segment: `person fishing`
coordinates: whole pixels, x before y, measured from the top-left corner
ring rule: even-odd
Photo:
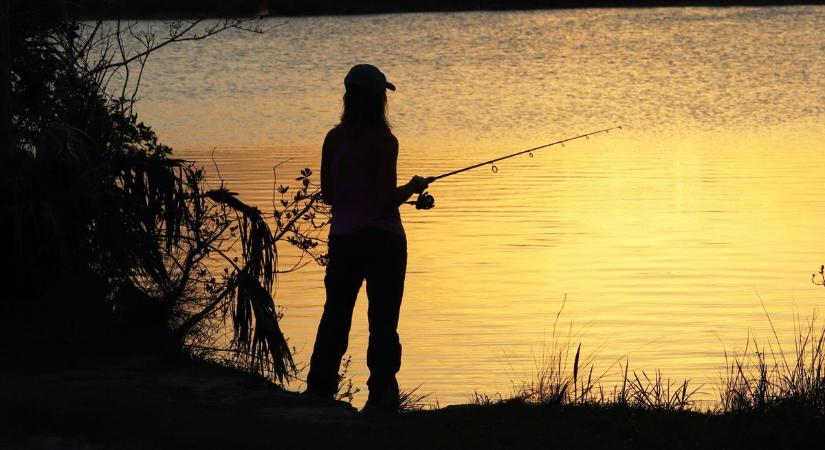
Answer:
[[[328,249],[328,262],[325,278],[326,300],[317,333],[307,379],[307,392],[322,397],[332,399],[338,390],[338,372],[341,361],[347,349],[354,305],[363,280],[367,283],[369,336],[367,359],[370,374],[367,384],[370,391],[364,411],[396,411],[399,407],[399,391],[396,375],[401,365],[401,348],[397,328],[404,287],[407,257],[407,241],[398,208],[414,194],[424,192],[428,185],[428,179],[416,175],[407,183],[397,187],[398,141],[391,131],[386,112],[387,101],[386,90],[396,90],[377,67],[366,64],[358,64],[351,68],[344,80],[343,112],[339,124],[329,131],[323,143],[321,171],[321,195],[323,201],[331,206],[331,220]]]

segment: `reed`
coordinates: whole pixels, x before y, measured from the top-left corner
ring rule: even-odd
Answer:
[[[641,371],[641,378],[634,370],[632,379],[625,378],[626,383],[622,385],[627,387],[628,393],[622,393],[620,399],[626,403],[616,403],[639,409],[674,411],[691,410],[694,404],[693,398],[698,389],[689,387],[690,381],[686,379],[678,383],[674,383],[669,379],[664,378],[660,370],[656,370],[652,378],[645,372]]]
[[[566,295],[555,317],[549,338],[545,340],[538,356],[534,358],[535,372],[534,376],[526,378],[514,387],[515,394],[512,399],[531,404],[576,404],[590,401],[605,372],[594,374],[594,366],[592,357],[582,358],[581,343],[574,343],[580,335],[574,333],[571,322],[566,333],[560,333],[559,320],[566,304]]]
[[[778,407],[789,406],[808,409],[819,414],[825,413],[825,374],[823,368],[825,361],[825,324],[819,324],[814,316],[804,323],[797,318],[795,322],[795,338],[792,355],[788,355],[781,348],[781,343],[771,321],[774,340],[760,346],[756,338],[749,335],[745,347],[741,352],[725,353],[725,370],[720,383],[720,401],[719,408],[724,412],[762,411]]]
[[[499,395],[492,396],[492,395],[477,391],[474,391],[469,398],[469,403],[473,405],[486,406],[491,406],[502,402],[503,398]]]
[[[582,363],[581,348],[579,343],[572,360],[568,359],[564,348],[549,352],[548,365],[538,368],[535,379],[517,386],[513,399],[529,404],[547,405],[551,404],[577,406],[590,406],[623,407],[633,409],[675,411],[690,410],[694,407],[694,397],[700,388],[693,388],[687,379],[676,382],[663,376],[661,371],[657,370],[651,375],[644,371],[633,371],[629,373],[627,362],[622,369],[623,375],[621,384],[607,389],[602,381],[608,372],[602,372],[594,377],[594,365],[591,358]],[[490,404],[490,397],[476,393],[473,399],[475,404]]]
[[[572,345],[570,339],[558,340],[554,331],[554,339],[542,349],[542,358],[533,377],[514,386],[514,395],[507,399],[476,392],[470,398],[471,403],[483,406],[514,402],[537,405],[595,406],[624,408],[636,410],[677,412],[682,411],[701,412],[695,397],[703,386],[695,386],[689,379],[673,380],[664,376],[659,369],[652,372],[630,370],[628,362],[619,363],[620,384],[607,388],[603,382],[606,372],[595,372],[593,359],[582,357],[581,344]],[[818,415],[825,414],[825,324],[819,324],[815,315],[803,323],[797,316],[795,320],[793,350],[785,352],[773,323],[768,316],[774,339],[763,345],[749,334],[742,352],[724,352],[725,368],[718,385],[719,401],[709,412],[723,414],[766,411],[775,408],[792,408],[809,411]]]
[[[421,411],[431,406],[431,405],[424,401],[431,395],[428,392],[423,394],[419,392],[421,385],[409,390],[402,390],[399,394],[399,405],[398,410],[402,413],[408,412]],[[431,409],[437,409],[437,405],[436,407]]]
[[[664,377],[658,369],[651,377],[647,372],[629,372],[627,360],[623,366],[620,360],[615,362],[602,371],[596,371],[593,355],[583,356],[581,343],[575,341],[581,336],[573,331],[572,322],[565,333],[559,333],[559,319],[566,303],[566,296],[554,320],[549,340],[544,342],[540,356],[536,361],[536,373],[516,386],[514,396],[510,399],[529,404],[535,404],[619,406],[628,408],[673,411],[689,409],[694,405],[693,398],[699,388],[691,388],[689,380],[674,382]],[[622,376],[622,384],[609,388],[605,387],[604,380],[617,365]],[[472,400],[478,404],[489,403],[490,396],[480,396],[477,392]]]

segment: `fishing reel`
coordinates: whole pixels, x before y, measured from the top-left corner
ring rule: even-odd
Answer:
[[[432,209],[435,205],[435,200],[433,196],[426,192],[421,192],[418,196],[415,202],[413,203],[418,210],[424,209],[425,210]]]

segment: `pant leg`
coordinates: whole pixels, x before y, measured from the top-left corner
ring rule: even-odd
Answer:
[[[353,310],[357,296],[364,278],[364,264],[358,239],[352,236],[331,236],[329,246],[329,260],[324,281],[326,290],[326,301],[316,337],[307,380],[307,390],[325,396],[333,396],[338,390],[338,372],[341,361],[348,347],[348,336],[351,326]]]
[[[373,243],[366,265],[367,292],[369,300],[368,316],[369,324],[369,344],[367,358],[370,375],[368,382],[370,400],[387,407],[397,407],[399,389],[395,375],[400,369],[402,349],[397,331],[401,303],[403,294],[407,257],[406,240],[404,236],[381,232],[371,237]]]

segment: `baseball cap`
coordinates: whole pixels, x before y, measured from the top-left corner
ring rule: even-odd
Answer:
[[[387,81],[386,76],[375,66],[368,64],[357,64],[350,69],[344,80],[345,88],[356,87],[375,92],[379,92],[384,89],[395,91],[396,89],[395,85]]]

